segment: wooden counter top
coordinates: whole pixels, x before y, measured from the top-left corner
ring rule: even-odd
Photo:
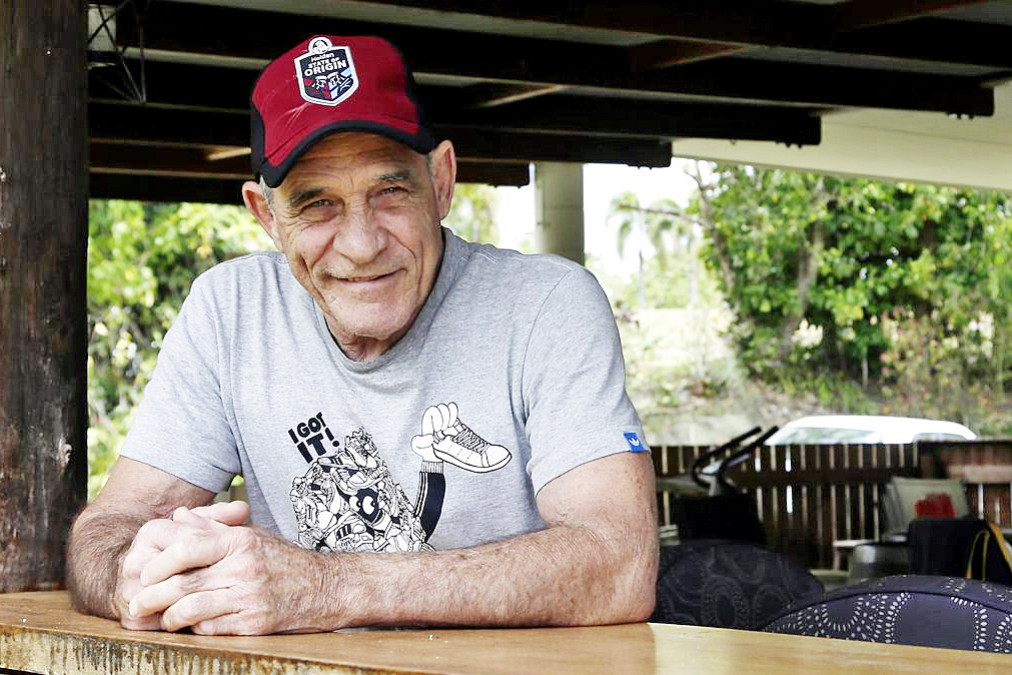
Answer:
[[[374,630],[306,635],[251,637],[209,637],[186,634],[125,631],[113,622],[73,612],[65,592],[0,594],[0,668],[38,673],[234,675],[249,673],[279,675],[426,673],[465,675],[480,673],[620,673],[633,675],[659,673],[885,673],[1010,672],[1012,656],[962,651],[864,643],[698,627],[646,624],[583,628]]]

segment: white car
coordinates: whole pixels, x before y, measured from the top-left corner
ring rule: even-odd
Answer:
[[[863,415],[828,415],[805,417],[789,422],[767,439],[765,445],[863,443],[873,444],[878,443],[898,444],[924,441],[973,440],[977,438],[975,433],[964,425],[952,422],[919,418]]]

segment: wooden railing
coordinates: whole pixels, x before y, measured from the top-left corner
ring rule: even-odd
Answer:
[[[960,477],[966,481],[970,511],[1006,527],[1012,527],[1012,441],[981,441],[964,443],[923,443],[912,445],[856,445],[768,446],[760,448],[753,457],[728,475],[732,482],[754,497],[770,546],[811,567],[829,567],[833,562],[833,541],[849,539],[878,539],[882,531],[879,506],[884,487],[893,476]],[[707,446],[659,446],[652,448],[656,475],[669,478],[688,472],[694,458],[711,448]],[[671,493],[665,490],[658,491],[660,526],[671,526]]]

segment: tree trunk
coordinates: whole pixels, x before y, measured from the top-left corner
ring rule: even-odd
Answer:
[[[805,245],[799,252],[798,268],[796,289],[798,301],[796,311],[783,317],[780,328],[778,352],[781,360],[785,359],[792,349],[792,339],[807,311],[812,287],[817,280],[818,270],[824,247],[824,235],[821,221],[816,221],[812,226],[812,240]]]
[[[54,588],[62,585],[65,541],[71,519],[86,498],[87,356],[86,277],[88,179],[86,101],[87,86],[86,3],[71,0],[0,0],[0,592]]]

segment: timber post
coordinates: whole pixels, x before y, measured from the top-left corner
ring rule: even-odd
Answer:
[[[65,544],[70,521],[85,500],[87,476],[87,337],[86,280],[88,174],[86,4],[83,0],[0,0],[0,592],[56,588],[63,585]]]

